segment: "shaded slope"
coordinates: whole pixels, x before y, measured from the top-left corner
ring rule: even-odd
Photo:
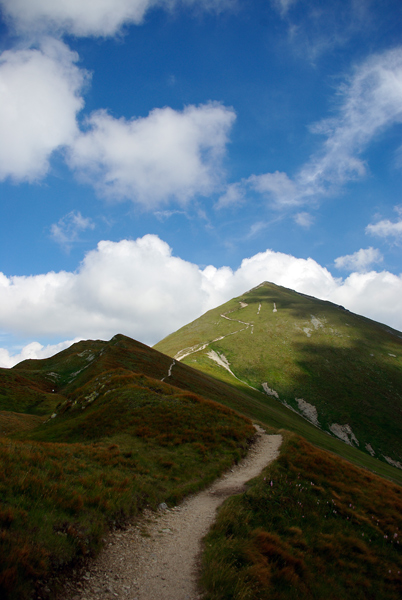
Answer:
[[[109,342],[81,342],[53,357],[42,361],[25,361],[9,372],[2,373],[7,411],[0,411],[0,425],[8,436],[0,439],[0,597],[20,600],[32,597],[33,583],[72,561],[97,551],[107,528],[118,526],[147,506],[154,508],[161,502],[175,503],[209,483],[245,453],[254,429],[249,421],[228,408],[200,395],[160,381],[168,372],[172,359],[123,336],[116,336]],[[45,423],[40,415],[17,412],[22,408],[41,413],[47,403],[52,410]],[[25,383],[25,395],[21,393],[21,382]],[[6,383],[18,382],[7,390]]]
[[[159,342],[155,348],[170,355],[183,362],[239,386],[240,381],[293,409],[321,428],[366,452],[383,460],[402,462],[400,440],[402,436],[402,334],[387,327],[353,314],[334,304],[318,300],[272,284],[266,283],[207,313],[200,318]]]
[[[402,592],[402,546],[400,541],[402,506],[402,488],[373,475],[313,446],[299,436],[286,434],[281,449],[280,457],[252,482],[245,494],[230,499],[220,511],[216,522],[206,538],[202,578],[206,591],[205,600],[228,600],[234,598],[246,598],[250,600],[365,600],[369,599],[400,600]]]

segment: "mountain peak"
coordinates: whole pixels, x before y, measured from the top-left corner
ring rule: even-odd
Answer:
[[[402,436],[402,339],[400,334],[383,325],[347,311],[341,306],[264,281],[244,294],[209,312],[158,343],[155,347],[183,362],[237,386],[245,386],[260,393],[262,398],[273,400],[296,412],[327,433],[380,459],[402,467],[400,440]]]

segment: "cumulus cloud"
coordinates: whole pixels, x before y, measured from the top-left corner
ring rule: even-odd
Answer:
[[[5,51],[0,56],[0,180],[7,178],[32,181],[43,177],[49,169],[49,157],[54,150],[71,143],[77,132],[76,116],[83,106],[81,93],[87,74],[75,65],[78,55],[61,42],[53,39],[45,39],[39,49]]]
[[[24,360],[29,359],[42,359],[50,357],[63,350],[69,347],[73,344],[81,340],[83,338],[77,338],[61,342],[57,344],[49,344],[45,346],[37,342],[32,342],[23,347],[19,352],[11,352],[4,348],[0,348],[0,367],[6,368],[10,368]]]
[[[207,311],[265,281],[269,281],[313,296],[340,304],[353,311],[402,330],[400,299],[402,295],[402,277],[386,272],[353,273],[345,280],[334,278],[330,272],[312,259],[301,259],[285,254],[268,250],[243,260],[238,269],[234,270],[228,267],[215,268],[212,264],[202,270],[196,265],[173,255],[170,247],[156,235],[147,235],[136,240],[123,240],[119,242],[103,241],[89,253],[76,271],[54,273],[25,277],[10,277],[0,274],[0,330],[28,338],[51,339],[94,338],[108,339],[120,332],[151,345]]]
[[[366,233],[380,237],[385,238],[395,238],[395,240],[402,240],[402,205],[394,208],[398,214],[400,218],[396,221],[393,222],[388,219],[381,220],[374,224],[369,224],[366,228]]]
[[[82,216],[80,211],[72,211],[63,217],[56,223],[52,224],[50,231],[51,231],[51,237],[66,250],[71,249],[71,245],[79,240],[80,233],[88,229],[93,229],[96,227],[91,219]]]
[[[267,199],[273,208],[285,208],[313,202],[335,192],[350,181],[364,177],[367,172],[367,165],[362,154],[380,133],[402,121],[402,47],[398,47],[381,54],[369,57],[366,61],[357,67],[338,91],[338,107],[336,116],[317,123],[310,128],[313,133],[321,135],[325,138],[320,148],[299,170],[293,178],[282,172],[267,173],[259,175],[252,175],[237,184],[241,189],[236,191],[238,195],[251,188]],[[224,205],[230,205],[230,195],[226,194]]]
[[[380,251],[371,247],[365,249],[361,249],[352,254],[336,258],[334,261],[336,268],[350,271],[365,272],[371,265],[382,262],[383,257]]]
[[[221,159],[224,153],[229,130],[235,118],[234,110],[213,102],[198,106],[186,106],[182,112],[167,107],[151,111],[147,117],[129,120],[113,118],[104,110],[93,113],[88,122],[88,130],[77,137],[70,149],[69,163],[82,177],[93,184],[100,195],[111,198],[128,198],[150,208],[155,208],[173,198],[184,204],[194,194],[207,194],[213,191],[221,177]]]
[[[19,31],[42,31],[65,32],[80,36],[108,36],[116,34],[126,24],[141,24],[147,11],[158,6],[171,10],[178,5],[191,6],[209,10],[220,10],[230,5],[228,0],[70,0],[0,0],[4,13],[14,24]]]

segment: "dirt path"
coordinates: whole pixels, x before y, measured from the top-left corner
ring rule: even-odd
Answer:
[[[246,482],[259,474],[264,467],[278,456],[282,439],[280,435],[267,435],[261,428],[257,427],[257,438],[246,458],[206,490],[185,500],[180,506],[170,509],[161,509],[156,513],[145,513],[140,520],[122,532],[114,532],[108,536],[105,547],[99,556],[94,560],[81,581],[66,584],[62,600],[110,600],[114,598],[125,600],[196,600],[201,598],[197,589],[197,573],[201,548],[201,542],[215,519],[217,507],[229,496],[244,491]]]

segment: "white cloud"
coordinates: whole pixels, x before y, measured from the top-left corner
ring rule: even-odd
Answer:
[[[373,28],[377,26],[378,13],[381,17],[381,8],[377,8],[371,0],[326,0],[325,5],[319,0],[311,0],[303,3],[303,7],[293,11],[292,8],[299,0],[271,0],[277,10],[288,24],[288,38],[293,51],[303,60],[307,60],[314,64],[322,55],[332,51],[339,47],[343,47],[354,37],[362,31],[368,36]]]
[[[74,64],[79,57],[58,40],[46,39],[39,50],[20,50],[3,52],[0,57],[0,180],[9,177],[15,180],[25,180],[32,181],[44,176],[49,169],[49,157],[53,151],[72,142],[77,132],[76,116],[84,104],[80,94],[87,74]]]
[[[299,0],[271,0],[272,3],[275,8],[280,12],[282,16],[285,16],[288,12],[290,7],[298,1]]]
[[[348,181],[366,175],[366,166],[364,160],[360,157],[363,152],[374,139],[387,128],[402,121],[402,46],[372,57],[356,68],[353,74],[340,90],[341,102],[337,117],[322,121],[312,128],[313,132],[327,136],[321,151],[302,168],[297,177],[298,186],[305,196],[330,189],[334,185],[342,185]]]
[[[401,218],[397,221],[393,222],[387,219],[378,222],[374,224],[369,224],[366,228],[366,233],[380,237],[387,238],[393,237],[397,240],[402,238],[402,206],[398,206],[394,208],[398,214]]]
[[[88,229],[94,230],[95,226],[93,222],[90,218],[86,218],[82,216],[80,211],[72,211],[60,219],[57,223],[53,224],[50,229],[52,238],[67,250],[71,249],[71,245],[79,240],[80,233]]]
[[[32,342],[23,347],[19,352],[12,352],[10,355],[10,351],[4,348],[0,348],[0,367],[6,368],[10,368],[24,360],[29,359],[42,359],[50,357],[63,350],[82,339],[83,338],[76,338],[72,340],[67,340],[59,343],[51,345],[50,344],[45,346],[37,342]]]
[[[388,128],[402,122],[402,47],[398,47],[382,54],[372,56],[356,68],[344,85],[338,90],[339,104],[336,117],[321,121],[310,128],[313,133],[323,135],[325,139],[320,148],[300,169],[293,178],[282,172],[267,173],[259,175],[253,175],[232,186],[238,186],[234,200],[250,188],[267,198],[273,208],[286,208],[315,202],[319,199],[333,193],[351,181],[364,177],[367,172],[367,167],[363,154],[370,144],[374,143],[376,138]],[[229,187],[221,206],[229,206],[231,198]]]
[[[313,216],[309,213],[305,212],[298,212],[294,217],[295,222],[300,226],[306,229],[308,229],[313,224],[314,220]]]
[[[253,223],[250,228],[248,234],[246,235],[246,239],[249,239],[255,237],[267,227],[267,223],[264,221],[258,221],[254,223]]]
[[[286,173],[276,171],[275,173],[268,173],[261,175],[251,175],[246,182],[248,184],[255,190],[261,194],[266,195],[272,200],[274,205],[278,205],[282,207],[296,205],[300,202],[298,197],[299,193],[295,184],[287,175]]]
[[[244,186],[240,183],[236,183],[232,184],[229,184],[224,194],[220,196],[215,206],[216,210],[230,206],[238,205],[242,204],[244,200],[245,194]]]
[[[172,11],[177,5],[192,6],[208,10],[220,10],[231,5],[229,0],[0,0],[4,13],[15,25],[18,30],[27,32],[38,31],[66,32],[79,36],[108,36],[116,34],[126,24],[141,24],[147,11],[158,5]]]
[[[380,251],[371,247],[365,249],[361,249],[350,255],[346,255],[335,259],[335,264],[336,268],[351,271],[364,272],[368,270],[368,267],[374,264],[382,262],[383,257]]]
[[[69,163],[84,178],[92,183],[100,195],[112,198],[127,198],[140,203],[150,208],[154,208],[174,198],[183,203],[196,194],[207,194],[213,191],[220,179],[222,158],[228,138],[228,132],[235,118],[234,110],[212,102],[204,105],[185,107],[183,111],[176,111],[168,107],[152,110],[147,117],[128,120],[114,118],[105,111],[96,111],[88,121],[89,130],[77,137],[70,150]]]
[[[352,273],[346,280],[334,278],[330,272],[312,259],[299,259],[289,255],[268,250],[244,260],[236,271],[228,267],[217,268],[211,265],[204,269],[173,255],[169,246],[155,235],[147,235],[134,241],[124,240],[119,242],[103,241],[89,253],[75,272],[50,273],[27,277],[8,277],[0,273],[0,330],[19,337],[46,339],[98,338],[107,339],[120,332],[151,345],[207,311],[265,281],[269,281],[313,296],[340,304],[353,311],[402,330],[400,299],[402,295],[402,277],[386,272]]]

